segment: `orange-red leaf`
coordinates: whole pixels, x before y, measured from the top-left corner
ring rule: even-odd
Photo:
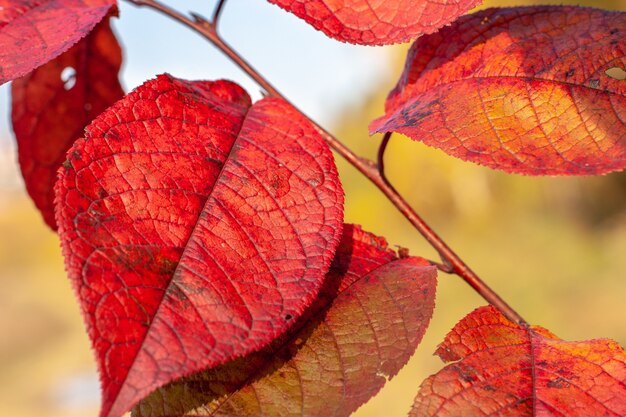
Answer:
[[[12,122],[17,142],[20,165],[27,190],[49,226],[56,230],[54,210],[54,184],[58,170],[65,159],[66,152],[75,140],[82,136],[85,126],[103,111],[123,96],[123,91],[118,80],[118,74],[122,60],[121,50],[110,28],[108,19],[105,19],[85,38],[69,50],[51,61],[12,83]]]
[[[115,4],[115,0],[0,0],[0,84],[22,76],[66,51],[87,34],[107,13],[111,7]]]
[[[359,227],[345,225],[343,237],[319,297],[289,333],[264,350],[219,367],[173,383],[159,390],[143,401],[134,410],[134,417],[212,416],[347,416],[377,393],[387,380],[395,375],[407,361],[421,340],[433,312],[436,286],[436,269],[420,257],[398,260],[383,240],[363,231]]]
[[[343,195],[331,152],[316,129],[306,118],[281,99],[268,98],[251,105],[249,96],[236,84],[226,81],[183,81],[164,75],[147,82],[105,111],[86,130],[86,138],[75,141],[56,186],[57,221],[68,272],[80,299],[99,364],[103,391],[102,417],[118,417],[153,390],[173,380],[262,348],[289,328],[318,294],[342,232]]]
[[[443,27],[482,2],[482,0],[405,0],[383,1],[358,0],[268,0],[296,15],[331,38],[350,43],[369,45],[380,45],[411,41],[424,34],[432,33]]]
[[[494,307],[482,307],[471,313],[455,326],[435,353],[446,362],[453,362],[438,373],[425,380],[416,398],[410,416],[415,417],[439,416],[503,416],[616,417],[626,416],[626,352],[616,343],[610,340],[596,340],[580,342],[570,342],[561,340],[543,328],[535,326],[524,328],[507,320]]]
[[[533,175],[576,175],[599,174],[624,169],[626,158],[626,82],[615,74],[626,68],[626,13],[574,7],[543,6],[487,10],[464,17],[438,33],[417,40],[409,52],[404,72],[398,84],[388,97],[385,116],[374,121],[370,127],[371,132],[400,132],[459,158],[509,172]]]

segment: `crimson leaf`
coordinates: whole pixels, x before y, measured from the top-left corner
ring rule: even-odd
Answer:
[[[68,51],[12,83],[12,120],[18,147],[20,165],[27,190],[49,226],[56,230],[54,207],[54,182],[67,151],[75,140],[82,136],[85,126],[103,111],[123,96],[123,91],[117,77],[122,61],[121,50],[109,25],[109,20],[105,19],[86,37]]]
[[[283,100],[268,98],[251,105],[248,95],[232,82],[187,82],[164,75],[147,82],[103,113],[86,130],[86,138],[78,140],[70,150],[56,187],[57,220],[67,270],[78,294],[98,360],[103,390],[102,417],[118,417],[154,389],[177,378],[222,363],[265,346],[291,326],[318,293],[342,231],[343,195],[331,152],[313,125]]]
[[[67,50],[88,33],[107,13],[116,2],[115,0],[0,0],[0,85],[24,75]]]

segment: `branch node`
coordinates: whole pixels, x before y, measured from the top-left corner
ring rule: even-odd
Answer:
[[[449,274],[454,274],[454,266],[447,261],[446,259],[442,259],[443,262],[439,263],[432,261],[430,262],[433,264],[442,272]]]
[[[212,26],[214,25],[201,15],[192,11],[193,12],[189,12],[189,14],[192,18],[194,22],[200,25],[207,27],[214,27]]]

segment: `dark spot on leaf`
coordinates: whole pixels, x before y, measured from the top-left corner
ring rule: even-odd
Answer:
[[[178,264],[178,262],[172,260],[165,257],[158,256],[156,264],[157,264],[158,270],[159,273],[165,276],[169,276],[173,274]]]
[[[415,111],[411,111],[414,110],[410,108],[402,111],[402,115],[404,120],[404,126],[410,126],[417,125],[420,121],[433,113],[433,110]],[[428,104],[428,108],[429,107],[437,103],[435,102]]]
[[[463,381],[468,382],[472,382],[476,380],[477,379],[476,375],[476,371],[473,367],[462,364],[460,364],[456,366],[456,371],[458,372],[459,376]]]
[[[616,29],[612,29],[609,33],[612,35],[619,33],[619,29],[615,28]]]
[[[570,69],[565,73],[565,77],[568,78],[574,75],[575,71],[575,69],[573,68],[571,69]]]
[[[285,315],[285,320],[287,320],[287,321],[292,319],[294,317],[290,314],[286,314],[288,315]]]
[[[62,163],[64,164],[62,164],[64,168],[68,170],[72,167],[71,162],[67,159]]]
[[[592,88],[598,88],[600,84],[600,80],[596,79],[593,79],[589,80],[589,86]]]
[[[109,131],[104,135],[104,139],[108,141],[109,140],[116,141],[120,141],[121,139],[119,133],[115,131]]]
[[[179,285],[171,285],[168,289],[168,295],[171,299],[176,300],[179,306],[186,307],[190,306],[191,304],[188,297]]]
[[[564,388],[568,388],[572,385],[569,382],[564,379],[560,377],[557,378],[549,381],[547,385],[550,388],[555,388],[560,389]]]
[[[224,162],[217,159],[210,156],[206,156],[204,159],[206,162],[220,166],[222,166]]]
[[[483,386],[483,388],[485,391],[496,391],[496,388],[491,385],[487,385]]]
[[[289,183],[287,179],[280,175],[272,174],[268,184],[270,189],[273,191],[273,197],[280,197],[286,194],[290,189]]]

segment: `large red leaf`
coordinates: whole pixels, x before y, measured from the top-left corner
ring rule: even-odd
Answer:
[[[269,1],[289,11],[332,38],[345,42],[368,45],[382,45],[410,41],[424,34],[432,33],[443,27],[482,2],[482,0],[403,0],[385,1],[353,0],[270,0]]]
[[[623,169],[626,165],[626,82],[615,75],[626,67],[626,51],[624,40],[626,29],[626,13],[574,7],[545,6],[486,10],[463,18],[436,34],[418,39],[410,50],[404,72],[396,88],[390,93],[386,105],[386,115],[373,122],[369,129],[373,132],[396,131],[438,148],[456,157],[506,171],[532,175],[580,175],[605,173]]]
[[[66,51],[89,32],[107,13],[116,0],[0,0],[0,84],[22,76]]]
[[[122,60],[121,50],[110,28],[108,19],[104,20],[85,38],[65,53],[12,83],[12,121],[17,141],[20,165],[28,192],[50,227],[56,229],[53,188],[57,172],[65,158],[66,153],[74,141],[82,136],[85,126],[99,114],[123,96],[123,91],[118,80],[118,74]]]
[[[364,232],[358,227],[347,225],[319,298],[288,333],[264,350],[213,369],[173,383],[159,390],[141,402],[134,410],[134,417],[210,416],[347,416],[377,393],[387,380],[395,375],[407,361],[421,340],[433,312],[436,286],[436,268],[421,258],[398,259],[382,239]]]
[[[232,82],[187,82],[164,75],[146,83],[104,112],[86,130],[86,138],[78,140],[70,150],[56,186],[57,220],[68,272],[79,296],[100,369],[103,392],[102,416],[118,417],[148,393],[174,379],[216,365],[261,348],[284,332],[314,299],[328,269],[341,234],[343,196],[332,155],[316,129],[302,115],[282,100],[268,98],[251,105],[248,95]]]
[[[626,415],[626,352],[616,343],[610,340],[596,340],[580,342],[563,341],[541,327],[535,326],[524,328],[509,321],[492,307],[483,307],[474,311],[457,324],[439,347],[436,353],[446,362],[453,362],[438,373],[428,378],[422,385],[409,416],[416,417],[439,416],[508,416],[512,417],[543,416],[576,417],[620,417]]]

